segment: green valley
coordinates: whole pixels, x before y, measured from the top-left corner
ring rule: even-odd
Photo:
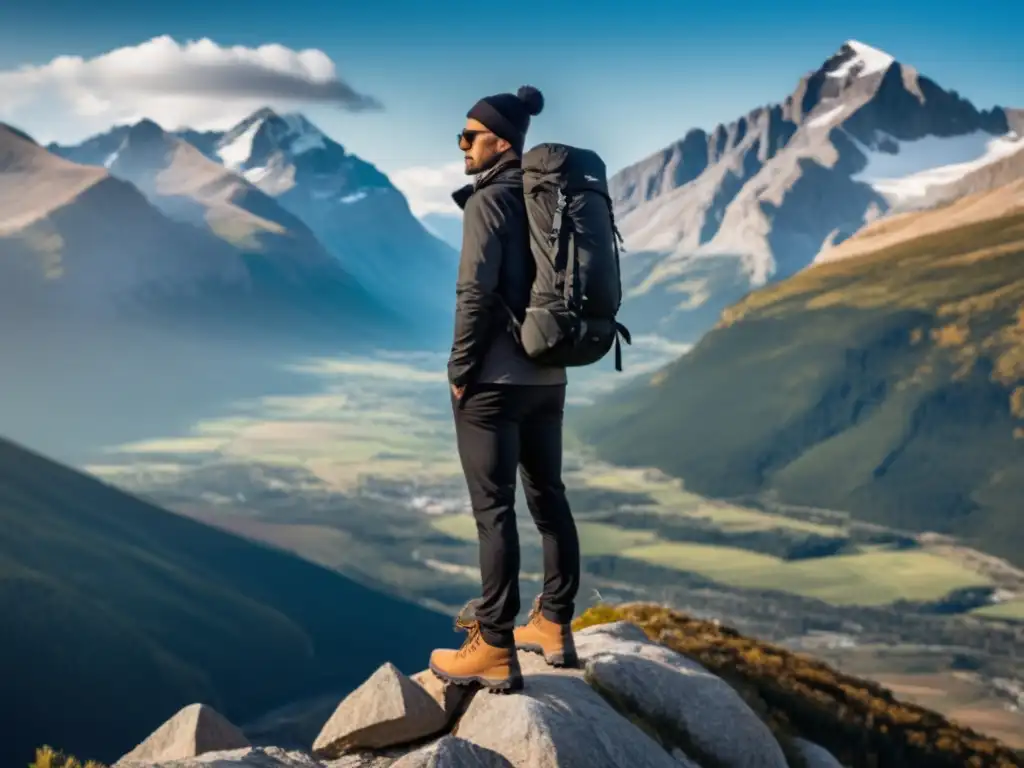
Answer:
[[[942,218],[943,210],[908,215],[899,221],[904,236],[888,238],[880,249],[814,266],[785,281],[754,292],[724,313],[720,322],[690,353],[652,376],[636,381],[572,418],[575,431],[601,458],[620,465],[658,468],[681,480],[687,490],[715,497],[741,497],[754,506],[789,505],[846,512],[859,520],[898,530],[949,534],[971,547],[1024,564],[1024,526],[1020,525],[1024,487],[1024,211],[914,234],[914,222]],[[939,574],[934,583],[954,584],[958,578]],[[660,560],[674,560],[663,550],[653,550]]]

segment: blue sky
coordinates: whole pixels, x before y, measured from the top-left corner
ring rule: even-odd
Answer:
[[[43,65],[60,55],[91,57],[167,34],[180,42],[208,37],[220,46],[257,46],[272,42],[297,50],[316,47],[332,59],[344,81],[384,104],[380,112],[349,113],[333,106],[307,106],[301,110],[346,147],[391,173],[412,166],[439,166],[459,160],[454,136],[475,98],[532,82],[548,97],[544,114],[535,119],[529,141],[565,141],[598,149],[613,172],[679,138],[690,128],[731,120],[757,106],[783,99],[804,73],[817,67],[849,37],[879,47],[985,108],[998,104],[1024,107],[1024,4],[983,0],[971,2],[747,2],[566,2],[527,0],[514,3],[475,2],[274,0],[231,1],[189,0],[151,4],[128,0],[1,0],[0,5],[0,73],[26,65]],[[22,116],[23,127],[45,139],[74,132],[78,121],[38,107]]]

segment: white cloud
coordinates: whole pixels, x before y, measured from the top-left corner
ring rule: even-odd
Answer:
[[[88,60],[77,56],[60,56],[45,64],[0,72],[0,119],[23,128],[42,141],[73,141],[116,124],[149,117],[166,128],[224,129],[262,106],[289,109],[302,104],[323,103],[353,112],[382,108],[374,97],[359,92],[338,76],[335,64],[324,52],[314,49],[296,51],[275,43],[249,49],[241,46],[223,47],[206,38],[181,44],[168,36],[160,36],[135,46],[119,48]]]
[[[451,197],[453,191],[472,180],[464,174],[464,163],[460,161],[442,166],[418,166],[399,170],[389,174],[391,181],[407,198],[414,215],[421,216],[431,213],[461,214]]]

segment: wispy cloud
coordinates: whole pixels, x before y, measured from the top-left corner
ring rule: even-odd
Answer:
[[[462,160],[445,165],[439,166],[419,166],[403,169],[389,174],[392,181],[408,200],[412,211],[417,217],[432,213],[445,213],[458,215],[460,212],[451,197],[453,191],[471,180],[465,174]]]
[[[252,48],[240,46],[224,47],[209,39],[180,43],[168,36],[159,36],[135,46],[119,48],[91,59],[62,55],[45,64],[0,72],[0,119],[24,128],[41,140],[72,140],[119,123],[149,117],[168,128],[190,127],[205,129],[225,128],[262,106],[291,107],[313,103],[330,105],[351,112],[383,109],[378,99],[360,92],[338,75],[336,64],[323,51],[312,49],[297,51],[275,43]]]

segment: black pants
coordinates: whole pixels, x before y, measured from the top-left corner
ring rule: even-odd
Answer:
[[[478,531],[483,594],[476,611],[484,640],[493,645],[507,647],[513,644],[512,632],[520,609],[519,575],[520,554],[515,512],[516,473],[519,469],[529,510],[542,538],[544,569],[542,609],[547,619],[564,624],[572,619],[580,577],[580,557],[578,536],[562,482],[562,431],[566,386],[525,386],[482,384],[469,387],[461,403],[453,402],[457,446],[466,480]]]

